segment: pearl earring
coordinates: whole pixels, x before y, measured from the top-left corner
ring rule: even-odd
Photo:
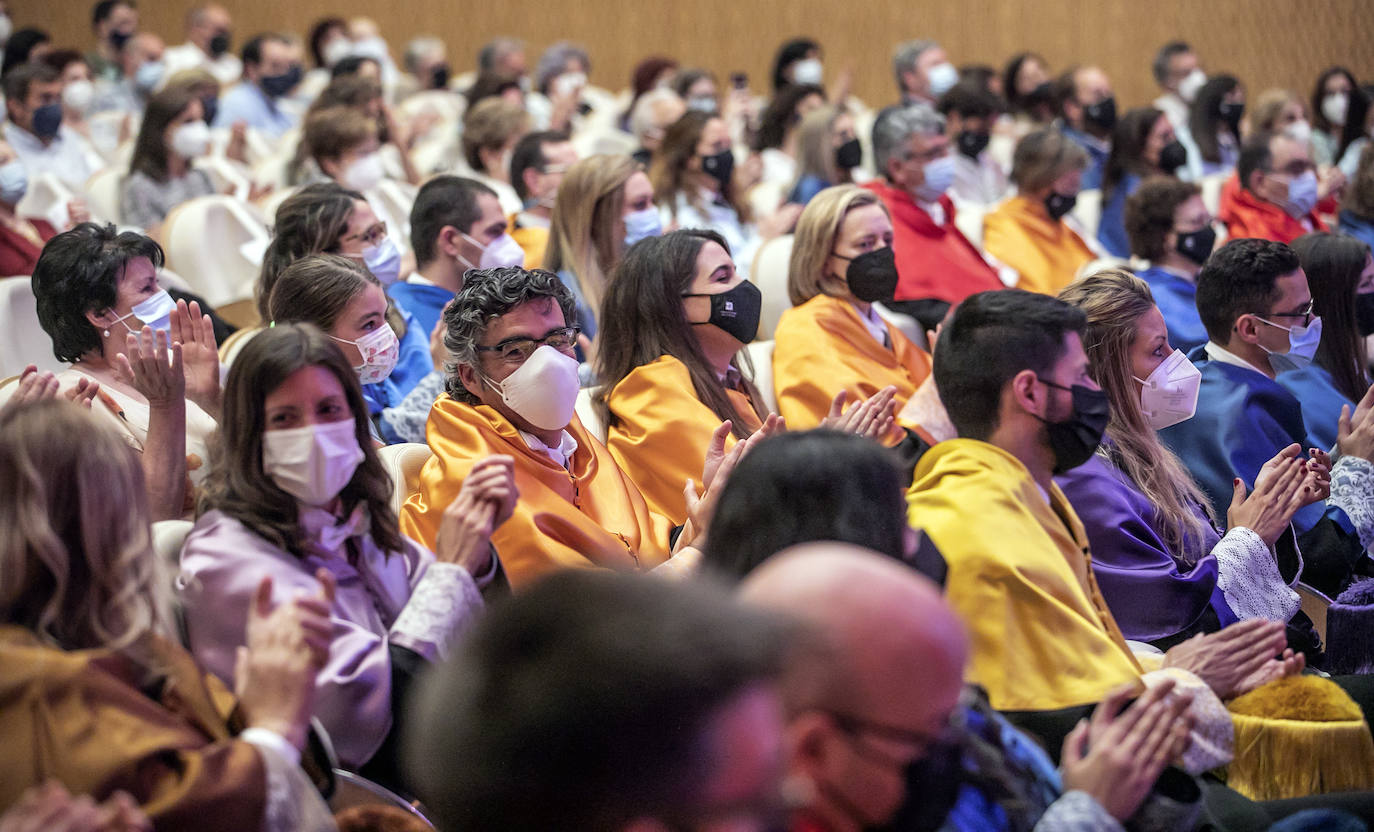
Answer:
[[[110,331],[106,328],[103,332],[103,337],[108,338],[110,337]]]

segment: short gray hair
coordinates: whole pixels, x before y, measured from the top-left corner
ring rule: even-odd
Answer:
[[[526,43],[522,40],[511,37],[499,37],[484,45],[479,52],[478,59],[478,65],[479,71],[489,71],[495,69],[497,62],[510,54],[524,50]]]
[[[636,139],[642,140],[647,133],[656,127],[656,116],[659,105],[675,101],[682,102],[681,97],[671,89],[663,88],[656,88],[642,94],[632,109],[630,120],[630,131]]]
[[[924,102],[891,106],[880,112],[873,125],[872,144],[876,169],[879,175],[886,176],[889,160],[904,151],[906,144],[913,135],[929,136],[943,134],[945,127],[945,118]]]
[[[899,44],[893,52],[893,66],[894,76],[899,92],[903,87],[902,74],[913,69],[921,54],[939,45],[936,41],[927,39],[919,39],[904,42]]]
[[[584,48],[569,41],[560,41],[550,46],[541,56],[536,67],[534,80],[536,89],[542,93],[547,93],[549,85],[555,77],[563,73],[567,60],[573,58],[579,59],[590,74],[591,62],[588,54]]]
[[[444,343],[448,356],[444,369],[446,374],[445,387],[451,398],[470,404],[481,403],[464,386],[459,376],[459,366],[479,367],[479,343],[491,321],[525,302],[546,297],[554,299],[560,306],[567,326],[578,324],[572,293],[555,273],[542,269],[528,270],[517,267],[503,267],[494,269],[470,270],[465,274],[463,287],[442,314],[445,324]]]
[[[446,45],[440,38],[424,36],[415,38],[409,41],[404,52],[403,61],[406,69],[413,74],[423,59],[429,56],[442,56],[446,54]]]

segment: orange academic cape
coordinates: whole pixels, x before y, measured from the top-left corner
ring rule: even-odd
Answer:
[[[988,254],[1017,271],[1021,276],[1015,288],[1048,294],[1055,294],[1074,279],[1079,269],[1094,258],[1093,250],[1065,222],[1052,220],[1043,204],[1018,195],[1008,200],[984,218],[984,247]]]
[[[863,400],[889,385],[897,388],[896,400],[898,412],[931,371],[931,358],[891,323],[887,327],[892,349],[885,348],[870,333],[850,302],[822,294],[784,312],[776,329],[773,362],[774,384],[779,410],[791,430],[815,428],[827,415],[834,396],[842,389],[849,391],[852,400]]]
[[[683,489],[687,479],[692,479],[701,493],[701,475],[711,435],[723,421],[697,398],[687,367],[675,357],[665,355],[632,371],[612,389],[607,399],[614,423],[608,430],[607,446],[622,470],[639,488],[652,509],[680,525],[687,520],[687,512]],[[727,395],[751,432],[762,427],[751,399],[743,392],[727,388]],[[728,438],[727,449],[734,445],[734,438]]]
[[[567,429],[578,445],[567,469],[527,445],[514,426],[497,411],[485,405],[469,405],[442,395],[431,410],[427,428],[427,442],[435,454],[422,469],[419,490],[403,506],[400,519],[403,533],[433,550],[444,509],[455,499],[466,476],[476,462],[495,453],[513,456],[519,499],[513,516],[497,529],[491,538],[512,587],[518,589],[545,574],[563,567],[601,567],[625,570],[651,569],[667,560],[670,551],[669,536],[674,524],[649,509],[637,486],[621,471],[608,450],[585,429],[575,415]]]
[[[523,226],[518,223],[519,213],[513,213],[508,218],[508,232],[525,253],[524,268],[529,269],[535,269],[542,268],[544,257],[550,234],[549,228],[533,226]]]
[[[1287,244],[1310,231],[1326,231],[1327,227],[1314,209],[1305,219],[1311,224],[1311,229],[1305,227],[1302,220],[1295,219],[1279,206],[1258,198],[1250,191],[1240,188],[1238,178],[1233,175],[1224,183],[1220,197],[1218,217],[1226,226],[1229,238],[1255,238],[1271,240]]]
[[[160,643],[155,653],[161,679],[154,685],[147,685],[148,669],[111,650],[62,651],[42,643],[22,627],[2,626],[0,632],[0,739],[9,751],[0,756],[0,813],[15,803],[26,789],[55,778],[71,792],[103,800],[119,789],[128,792],[158,829],[260,830],[266,803],[266,770],[258,751],[250,743],[234,740],[228,725],[236,700],[218,680],[201,672],[188,652],[170,643]]]

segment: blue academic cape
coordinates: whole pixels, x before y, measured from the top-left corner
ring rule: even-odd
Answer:
[[[1205,344],[1209,340],[1196,307],[1196,288],[1195,284],[1160,267],[1153,266],[1137,272],[1137,276],[1149,283],[1156,304],[1164,317],[1171,346],[1186,353]]]
[[[438,285],[404,282],[394,284],[388,289],[387,293],[401,310],[412,317],[427,338],[437,324],[444,306],[454,298],[454,293]]]
[[[1131,255],[1129,238],[1124,227],[1124,206],[1126,199],[1138,189],[1141,180],[1138,175],[1128,173],[1117,184],[1110,196],[1102,205],[1097,233],[1098,240],[1113,257],[1127,258]]]
[[[1347,398],[1335,385],[1330,372],[1314,362],[1301,369],[1286,371],[1278,376],[1277,381],[1300,402],[1307,433],[1315,447],[1328,451],[1332,450],[1336,444],[1338,423],[1342,405],[1349,405],[1353,414],[1356,403]]]
[[[419,382],[433,371],[433,362],[429,347],[429,330],[424,329],[418,320],[403,309],[399,310],[408,329],[400,340],[398,360],[390,375],[379,383],[362,385],[362,392],[371,416],[375,417],[385,408],[398,405]],[[380,430],[382,438],[389,444],[406,441],[400,437],[383,421]]]

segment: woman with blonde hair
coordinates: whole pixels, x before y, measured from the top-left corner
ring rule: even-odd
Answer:
[[[0,409],[0,580],[0,736],[12,752],[0,757],[0,812],[16,803],[25,790],[51,779],[98,802],[122,791],[158,829],[248,830],[333,829],[327,808],[298,763],[305,745],[333,587],[271,607],[255,574],[253,602],[236,624],[247,649],[237,657],[237,698],[215,678],[204,674],[177,641],[170,602],[171,580],[153,549],[141,465],[120,436],[88,411],[66,402],[51,400]]]
[[[790,191],[789,202],[804,206],[819,192],[831,186],[852,183],[852,170],[862,163],[862,148],[856,135],[853,117],[843,108],[825,106],[807,113],[796,131],[797,178]]]
[[[866,399],[888,387],[895,388],[895,405],[899,412],[930,374],[932,362],[926,352],[878,315],[873,303],[892,300],[898,277],[893,252],[893,226],[887,209],[876,193],[850,184],[824,189],[808,203],[798,222],[790,260],[788,290],[793,307],[784,312],[775,331],[774,382],[779,411],[793,430],[815,427],[828,415],[837,391],[857,400]],[[906,432],[895,428],[888,436],[889,443],[903,440]]]
[[[461,143],[463,156],[472,173],[466,174],[497,192],[504,215],[508,216],[521,210],[523,203],[510,182],[510,160],[516,144],[530,129],[530,117],[524,108],[502,97],[492,97],[474,104],[464,113]]]
[[[1180,351],[1170,349],[1164,321],[1146,282],[1123,270],[1104,270],[1075,281],[1058,296],[1085,312],[1089,321],[1082,338],[1090,364],[1090,374],[1108,395],[1110,414],[1103,441],[1092,460],[1055,478],[1084,525],[1092,550],[1092,567],[1107,604],[1126,638],[1153,643],[1164,649],[1199,632],[1212,632],[1238,619],[1262,617],[1287,623],[1299,610],[1299,599],[1293,589],[1303,566],[1293,536],[1287,533],[1292,514],[1312,499],[1310,468],[1295,444],[1269,460],[1249,496],[1239,480],[1226,519],[1228,529],[1222,535],[1208,501],[1179,459],[1160,442],[1155,431],[1193,416],[1201,375]]]
[[[583,333],[589,338],[596,337],[598,316],[609,277],[628,247],[642,239],[660,235],[662,228],[649,179],[638,165],[627,155],[595,155],[579,161],[567,170],[557,192],[543,268],[556,273],[573,295]]]

